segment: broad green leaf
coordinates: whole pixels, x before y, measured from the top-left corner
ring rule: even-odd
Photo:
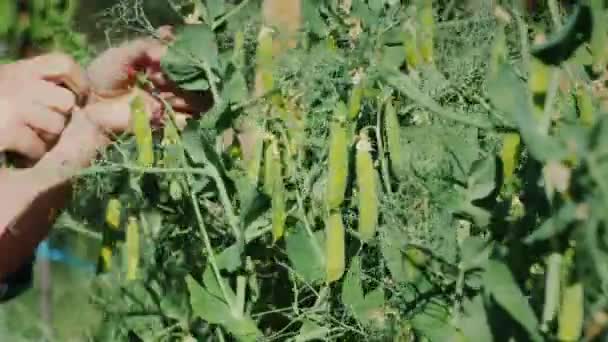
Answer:
[[[491,194],[496,187],[496,159],[489,156],[474,162],[469,173],[468,186],[468,191],[469,199],[472,201],[485,198]]]
[[[206,289],[201,286],[189,275],[186,279],[190,295],[190,301],[194,314],[211,324],[216,324],[220,325],[240,341],[252,342],[257,340],[263,336],[262,332],[258,329],[255,322],[248,316],[230,309],[229,305],[225,302],[212,294]]]
[[[237,270],[241,266],[242,262],[241,255],[241,250],[238,244],[234,244],[225,249],[217,255],[217,259],[216,259],[219,270],[225,270],[229,272],[233,272]]]
[[[564,205],[559,211],[549,218],[538,228],[523,240],[527,244],[533,244],[533,243],[546,240],[556,236],[565,231],[576,218],[576,204],[569,202]]]
[[[441,303],[435,300],[424,305],[421,312],[415,315],[411,320],[412,326],[415,332],[427,338],[432,342],[442,342],[447,341],[452,342],[456,342],[455,337],[458,331],[449,322],[449,313],[447,309],[448,307],[445,303]]]
[[[472,342],[475,341],[494,341],[493,336],[488,319],[488,313],[484,305],[483,297],[479,295],[471,299],[465,298],[463,301],[462,306],[463,312],[460,318],[459,327],[468,341]]]
[[[464,271],[466,271],[484,266],[488,259],[492,250],[491,244],[490,244],[485,240],[480,237],[472,236],[465,239],[462,243],[460,248],[461,258],[461,266]]]
[[[528,301],[525,297],[507,265],[500,261],[494,260],[490,260],[483,274],[483,279],[486,290],[507,313],[527,331],[532,341],[541,341],[543,340],[538,331],[538,320]]]
[[[531,48],[531,54],[546,64],[555,65],[559,65],[570,58],[581,45],[587,42],[591,39],[592,31],[592,25],[593,19],[591,10],[587,4],[578,4],[573,13],[564,26],[553,36],[549,37],[547,41]]]
[[[532,114],[529,103],[529,95],[525,84],[516,75],[512,67],[506,64],[502,64],[498,69],[495,76],[488,81],[488,94],[492,102],[497,109],[503,113],[507,114],[509,119],[513,121],[519,129],[523,139],[530,153],[535,159],[540,161],[555,160],[561,160],[566,154],[564,149],[556,140],[549,136],[541,134],[535,119]]]
[[[402,249],[404,246],[401,241],[405,241],[405,236],[396,230],[394,229],[386,229],[381,236],[381,252],[391,275],[396,283],[401,283],[414,282],[420,277],[420,271],[406,255]]]
[[[207,0],[206,3],[207,8],[210,19],[214,19],[217,18],[222,15],[226,12],[225,1],[226,0]]]
[[[358,307],[363,305],[365,299],[361,282],[362,272],[361,274],[360,257],[357,256],[352,259],[350,267],[342,285],[342,291],[341,296],[342,302],[351,312],[356,313]]]
[[[181,29],[176,38],[161,61],[161,65],[163,69],[171,79],[177,83],[183,89],[194,91],[203,91],[209,89],[209,82],[216,82],[215,75],[207,73],[219,69],[219,54],[214,34],[208,26],[203,24],[196,25],[187,25]]]
[[[314,239],[305,230],[303,226],[299,225],[296,229],[287,233],[285,237],[286,243],[287,254],[291,264],[295,271],[307,282],[313,284],[323,280],[325,276],[324,257],[320,251],[324,250],[316,233]],[[317,240],[317,246],[322,249],[316,251],[315,242],[313,239]]]
[[[305,320],[301,328],[300,327],[299,335],[296,337],[295,342],[303,342],[320,340],[324,340],[330,331],[328,327],[320,325],[314,322],[309,320]]]
[[[248,90],[246,81],[244,75],[240,72],[236,71],[232,76],[226,83],[224,86],[222,97],[227,101],[237,104],[242,102],[246,100],[248,96]]]

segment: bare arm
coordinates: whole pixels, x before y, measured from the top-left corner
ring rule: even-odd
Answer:
[[[5,170],[0,172],[0,231],[0,281],[6,275],[16,271],[22,264],[31,258],[38,243],[46,237],[58,212],[63,209],[71,193],[70,180],[80,169],[86,167],[91,160],[96,156],[97,149],[105,145],[107,140],[94,124],[83,115],[75,115],[56,146],[33,168],[16,170]]]

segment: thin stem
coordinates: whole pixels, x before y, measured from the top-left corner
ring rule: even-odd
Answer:
[[[212,23],[211,27],[213,31],[214,31],[226,21],[231,17],[236,14],[250,2],[250,0],[244,0],[236,6],[231,10],[218,19]]]

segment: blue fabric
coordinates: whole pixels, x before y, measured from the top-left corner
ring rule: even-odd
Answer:
[[[68,266],[84,270],[90,272],[94,273],[96,268],[95,264],[91,262],[83,260],[69,253],[69,252],[58,249],[52,248],[48,241],[43,241],[39,246],[37,252],[37,258],[46,259],[55,262],[62,263]]]

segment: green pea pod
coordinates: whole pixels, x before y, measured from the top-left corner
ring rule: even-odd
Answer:
[[[251,184],[258,185],[259,181],[264,154],[264,139],[261,138],[261,134],[256,134],[257,137],[254,144],[252,156],[247,160],[245,160],[245,167],[248,178]],[[260,132],[260,130],[256,128],[255,132]]]
[[[605,70],[608,59],[608,27],[606,23],[606,14],[607,12],[604,6],[605,2],[604,0],[590,0],[589,2],[591,7],[593,18],[593,29],[591,39],[591,53],[593,58],[593,62],[595,70]]]
[[[348,132],[343,122],[335,121],[331,123],[330,132],[329,161],[327,188],[326,194],[327,206],[329,210],[336,209],[340,207],[344,200],[348,176]]]
[[[541,120],[544,113],[545,101],[550,81],[551,73],[551,67],[542,63],[541,61],[531,56],[530,61],[530,67],[529,86],[533,99],[533,114],[536,120]]]
[[[137,218],[133,217],[129,217],[128,220],[126,232],[126,266],[127,264],[126,277],[128,281],[137,279],[137,274],[139,265],[140,255],[140,237],[139,233],[140,227]]]
[[[372,148],[367,136],[363,136],[357,145],[356,164],[356,172],[358,191],[358,205],[359,213],[358,228],[360,237],[362,241],[367,242],[373,239],[377,228],[378,216],[378,204],[376,178],[376,172],[374,168],[372,157],[370,152]]]
[[[286,216],[285,189],[284,182],[281,169],[282,167],[280,153],[277,142],[273,141],[271,145],[271,156],[270,158],[271,164],[270,168],[272,168],[271,174],[273,178],[268,180],[273,182],[272,190],[272,199],[271,203],[272,207],[272,227],[273,243],[275,243],[284,235]]]
[[[593,100],[589,90],[579,84],[576,88],[575,93],[578,110],[579,116],[580,121],[586,126],[591,127],[594,122],[594,109]]]
[[[558,323],[559,323],[558,338],[561,341],[578,341],[580,338],[582,333],[584,318],[584,291],[582,283],[578,282],[566,287],[563,294]]]
[[[345,269],[345,229],[342,220],[341,214],[338,211],[330,214],[326,222],[326,282],[331,283],[338,280],[343,276]]]
[[[361,104],[363,96],[364,88],[360,81],[360,83],[354,86],[351,92],[349,103],[349,118],[352,120],[356,119],[359,115],[361,108]]]
[[[417,5],[418,24],[420,28],[418,32],[419,36],[420,52],[423,62],[430,64],[433,63],[434,57],[434,28],[435,24],[434,22],[432,0],[418,0]]]
[[[403,179],[407,172],[407,161],[403,152],[401,133],[401,127],[398,120],[396,110],[391,101],[388,101],[384,113],[384,122],[386,138],[387,151],[388,151],[391,163],[391,169],[396,177],[400,179]]]
[[[257,73],[260,84],[259,85],[261,93],[263,94],[268,92],[274,88],[274,82],[272,70],[273,58],[273,43],[272,30],[268,28],[264,27],[260,32],[258,39],[257,62]]]
[[[109,200],[106,208],[105,221],[108,226],[114,230],[118,230],[120,226],[121,219],[122,205],[119,199],[113,198]]]
[[[115,243],[114,232],[119,230],[122,218],[122,205],[119,199],[113,198],[109,200],[106,208],[105,217],[106,226],[103,232],[102,243],[98,260],[98,272],[106,272],[111,269],[113,261],[113,252]]]
[[[418,47],[418,42],[416,30],[415,26],[411,22],[407,22],[404,26],[403,37],[403,45],[405,50],[406,62],[409,69],[415,69],[420,63],[420,53]]]
[[[501,152],[501,158],[503,166],[503,175],[506,182],[511,180],[515,172],[517,165],[519,154],[519,148],[521,141],[520,135],[517,133],[506,133],[503,138],[503,142]]]
[[[132,127],[136,140],[138,152],[138,165],[145,167],[151,167],[154,163],[154,152],[152,136],[152,131],[149,120],[150,116],[147,112],[143,99],[138,95],[131,103]]]
[[[274,180],[277,175],[275,174],[276,168],[274,165],[275,157],[273,151],[274,146],[272,146],[276,144],[276,139],[273,137],[271,141],[267,145],[264,152],[264,186],[263,190],[266,195],[271,196],[273,195]]]

